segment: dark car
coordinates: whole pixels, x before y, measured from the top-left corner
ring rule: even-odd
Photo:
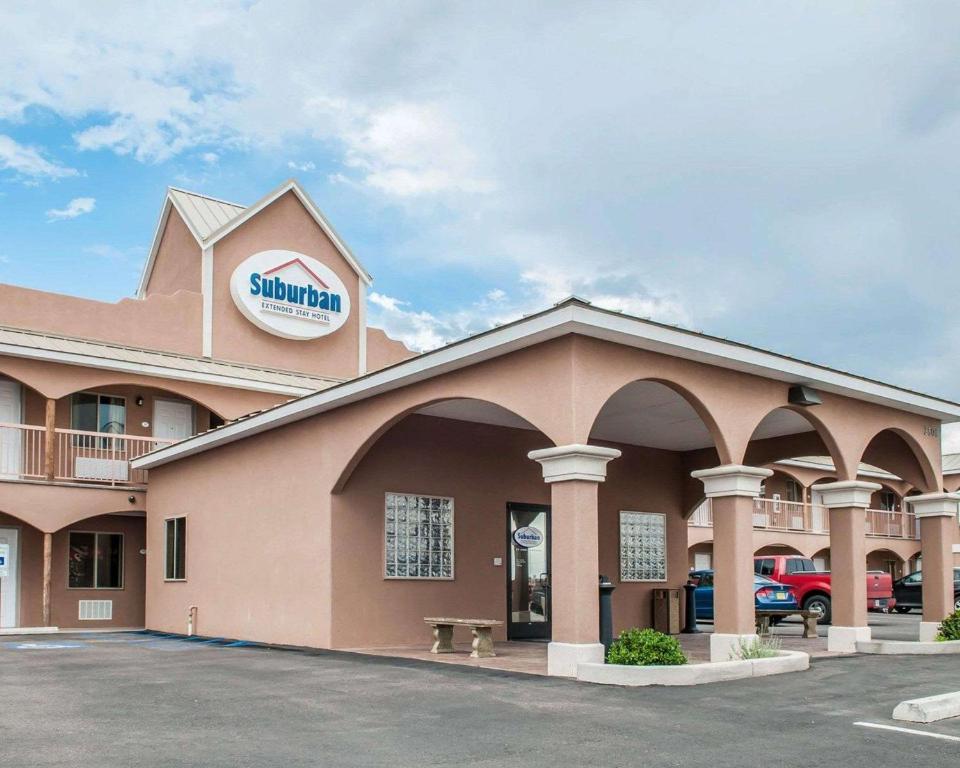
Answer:
[[[893,586],[896,603],[894,610],[899,613],[907,613],[913,609],[922,609],[922,571],[917,571],[895,581]],[[954,610],[960,610],[960,567],[955,567],[953,571],[954,579]]]
[[[767,610],[774,611],[798,611],[798,603],[792,587],[779,583],[764,576],[754,575],[755,609],[759,611]],[[714,619],[714,572],[710,570],[696,570],[689,573],[689,581],[696,585],[694,596],[697,619]]]

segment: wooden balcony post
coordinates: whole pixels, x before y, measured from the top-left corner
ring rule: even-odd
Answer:
[[[47,398],[46,402],[45,411],[45,439],[44,462],[44,472],[47,480],[52,482],[55,478],[55,461],[56,439],[55,429],[56,419],[56,400]]]
[[[43,626],[51,626],[51,596],[52,574],[52,534],[45,531],[43,541],[43,563],[42,610]]]

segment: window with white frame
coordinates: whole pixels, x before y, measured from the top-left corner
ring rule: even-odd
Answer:
[[[661,513],[651,513],[628,511],[620,511],[620,581],[667,581],[666,515]]]
[[[385,578],[452,579],[454,574],[454,502],[452,498],[398,493],[387,493],[385,497]]]

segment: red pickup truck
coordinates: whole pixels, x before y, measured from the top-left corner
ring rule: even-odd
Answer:
[[[802,609],[819,612],[821,616],[820,623],[825,624],[831,622],[831,575],[829,571],[818,571],[811,559],[799,556],[759,556],[754,558],[754,572],[786,585],[791,586]],[[885,610],[894,608],[892,576],[888,573],[875,571],[867,572],[867,610]]]

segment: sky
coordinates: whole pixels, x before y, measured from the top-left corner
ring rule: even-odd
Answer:
[[[134,293],[168,184],[248,205],[291,176],[299,179],[374,277],[369,320],[417,349],[426,349],[538,310],[575,293],[599,305],[729,338],[960,401],[960,318],[953,312],[960,234],[960,5],[953,2],[551,2],[264,2],[2,3],[0,12],[0,281],[115,302]]]

